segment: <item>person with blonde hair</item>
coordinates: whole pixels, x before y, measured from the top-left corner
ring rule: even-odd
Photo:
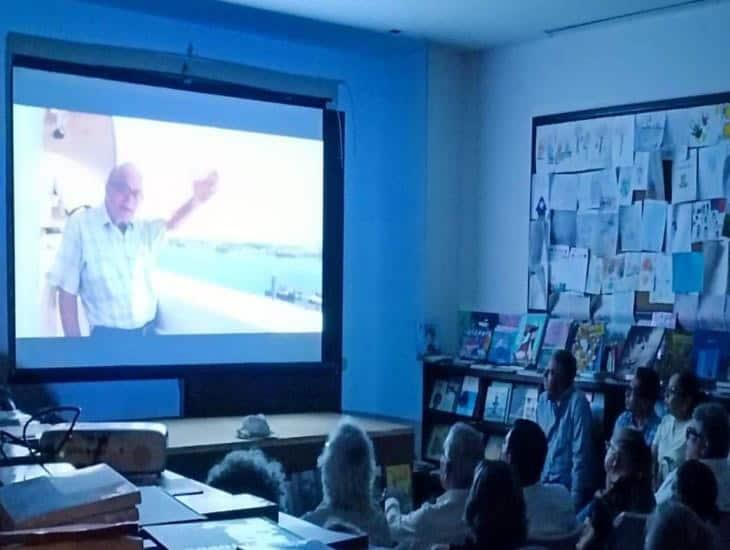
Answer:
[[[329,436],[318,462],[322,478],[323,500],[315,510],[303,515],[302,519],[321,526],[336,521],[354,526],[369,535],[369,543],[380,546],[391,546],[391,538],[389,528],[383,513],[375,501],[373,495],[376,470],[374,451],[372,441],[362,428],[350,420],[345,420],[338,425]]]

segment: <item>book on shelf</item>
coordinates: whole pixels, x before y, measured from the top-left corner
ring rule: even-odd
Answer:
[[[432,391],[431,396],[429,403],[429,408],[433,410],[439,410],[445,397],[447,382],[445,379],[435,379],[433,383]]]
[[[410,464],[401,464],[399,465],[390,465],[385,467],[386,479],[386,485],[388,488],[400,490],[407,495],[411,495],[412,475]]]
[[[601,323],[582,322],[577,326],[572,348],[572,352],[576,360],[578,374],[585,372],[600,372],[603,347],[604,343],[605,326]]]
[[[532,397],[534,396],[535,402],[537,397],[537,388],[533,386],[519,384],[515,384],[512,390],[507,421],[511,424],[518,419],[531,419],[526,416],[527,409],[532,410]],[[531,399],[528,401],[528,395]]]
[[[141,500],[139,489],[106,464],[98,464],[69,473],[50,477],[41,477],[8,485],[0,488],[0,525],[7,530],[27,529],[83,522],[85,518],[107,514],[120,513],[139,504]]]
[[[642,367],[654,367],[665,332],[664,328],[645,326],[632,326],[629,331],[626,341],[623,347],[621,358],[617,366],[616,373],[619,378],[631,378],[635,373],[637,368]]]
[[[498,323],[499,316],[495,314],[471,311],[466,312],[462,311],[459,315],[461,340],[461,346],[459,354],[460,358],[473,361],[486,361],[494,329]]]
[[[698,330],[694,333],[693,348],[693,354],[696,374],[700,379],[719,381],[726,381],[728,374],[728,361],[730,358],[730,334],[726,332]]]
[[[568,349],[569,341],[573,325],[573,321],[569,319],[557,318],[549,318],[547,322],[542,344],[538,358],[537,371],[544,371],[548,367],[553,355],[555,351],[562,349]]]
[[[539,397],[539,389],[536,387],[529,387],[525,395],[525,400],[523,410],[523,418],[531,421],[536,422],[538,397]]]
[[[495,422],[505,422],[509,403],[510,396],[512,389],[512,384],[503,382],[492,382],[487,390],[484,409],[484,420]]]
[[[428,443],[426,450],[426,458],[432,460],[439,461],[443,452],[443,445],[448,434],[450,427],[451,426],[443,424],[433,425],[430,433]]]
[[[530,313],[523,315],[519,326],[514,344],[512,356],[512,362],[522,366],[536,366],[538,359],[540,348],[542,344],[547,321],[547,315]]]
[[[479,378],[474,376],[465,376],[463,380],[461,390],[457,402],[456,413],[460,415],[471,417],[474,415],[476,408],[479,391]]]
[[[493,364],[502,365],[512,364],[512,355],[517,334],[517,328],[513,326],[499,325],[494,329],[488,355],[488,362]]]
[[[661,350],[661,355],[657,363],[657,370],[661,380],[668,380],[672,375],[685,369],[689,365],[693,364],[693,335],[688,333],[684,333],[678,330],[668,330],[665,334],[664,340]]]
[[[451,377],[446,382],[446,387],[444,393],[444,397],[438,410],[446,412],[454,412],[461,389],[463,377]]]

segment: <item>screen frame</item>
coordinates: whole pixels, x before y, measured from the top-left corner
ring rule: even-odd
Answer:
[[[161,72],[145,69],[93,64],[40,57],[16,50],[8,38],[6,57],[6,213],[8,344],[9,382],[14,383],[37,383],[114,380],[134,380],[196,377],[226,373],[231,374],[262,375],[275,372],[277,377],[306,375],[314,370],[334,373],[340,388],[342,360],[344,189],[344,162],[345,114],[328,107],[332,99],[270,90],[228,81],[189,76],[183,73]],[[16,322],[15,291],[13,125],[13,72],[15,67],[21,67],[102,79],[239,98],[322,109],[323,169],[323,245],[322,278],[323,318],[321,360],[314,362],[226,363],[178,365],[126,365],[70,367],[17,367],[15,329]]]

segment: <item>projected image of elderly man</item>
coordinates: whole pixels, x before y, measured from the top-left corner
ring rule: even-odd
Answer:
[[[157,310],[157,296],[152,283],[156,255],[168,230],[173,230],[199,206],[204,203],[216,192],[218,176],[214,171],[202,179],[193,182],[191,196],[166,220],[142,220],[135,217],[143,198],[143,177],[135,165],[127,163],[114,167],[107,180],[103,204],[75,212],[68,220],[64,229],[63,238],[54,266],[49,275],[50,284],[58,289],[59,311],[64,334],[67,338],[81,336],[78,305],[80,299],[89,323],[91,336],[143,335],[153,331]]]

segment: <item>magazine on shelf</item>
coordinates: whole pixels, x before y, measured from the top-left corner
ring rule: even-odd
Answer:
[[[601,323],[595,323],[585,322],[578,325],[572,347],[572,351],[577,363],[577,374],[590,373],[595,373],[600,371],[604,342],[605,326]]]
[[[484,419],[488,421],[499,422],[501,423],[506,421],[506,416],[509,404],[510,395],[512,390],[512,384],[503,382],[492,382],[487,391],[487,395],[485,400],[484,415]]]
[[[447,381],[443,379],[437,379],[433,381],[433,385],[430,402],[429,403],[429,408],[435,410],[439,410],[445,397],[447,385]]]
[[[441,402],[441,407],[438,409],[445,412],[454,412],[461,389],[462,383],[462,377],[451,377],[446,382],[446,387],[444,393],[444,398]]]
[[[632,326],[629,332],[617,370],[617,376],[625,378],[632,376],[638,367],[653,367],[656,361],[659,350],[665,333],[665,329],[661,328],[646,326]]]
[[[524,366],[536,366],[544,334],[547,321],[547,315],[531,313],[523,316],[520,323],[514,345],[512,357],[512,362]]]
[[[498,365],[508,365],[513,363],[512,356],[515,340],[517,336],[517,328],[512,326],[498,325],[494,330],[488,356],[488,362]]]
[[[568,348],[569,340],[573,324],[572,319],[554,318],[549,318],[547,322],[542,345],[538,358],[538,363],[537,365],[538,371],[544,371],[548,366],[555,351]]]
[[[460,394],[457,401],[456,412],[457,414],[470,417],[474,415],[479,393],[479,378],[472,376],[464,376]]]

